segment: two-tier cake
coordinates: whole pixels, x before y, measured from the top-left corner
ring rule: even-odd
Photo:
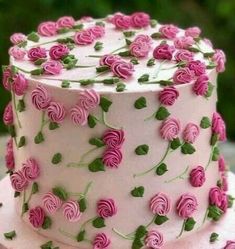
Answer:
[[[227,168],[218,148],[218,142],[226,139],[224,120],[216,110],[216,82],[217,74],[224,71],[225,55],[220,49],[214,49],[209,40],[202,38],[201,31],[197,26],[183,30],[172,24],[162,25],[145,13],[140,12],[130,15],[119,13],[100,19],[85,17],[77,21],[70,17],[62,17],[55,21],[42,22],[36,31],[26,36],[20,33],[11,35],[10,65],[3,67],[3,86],[11,93],[12,99],[5,110],[3,119],[8,128],[12,138],[7,142],[6,162],[17,211],[23,225],[35,230],[50,241],[41,245],[41,248],[54,248],[52,243],[61,242],[60,248],[98,249],[185,248],[190,247],[177,246],[177,242],[188,238],[192,239],[198,233],[220,219],[231,205],[232,197],[227,194]],[[200,247],[200,240],[197,248],[217,248],[218,233],[212,231],[207,239],[208,247]],[[223,244],[224,248],[235,248],[235,242],[229,241]],[[15,234],[6,230],[5,237],[14,239]],[[25,242],[25,248],[36,249]],[[9,220],[4,222],[15,224]]]

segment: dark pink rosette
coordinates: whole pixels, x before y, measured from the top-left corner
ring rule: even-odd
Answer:
[[[161,92],[160,90],[159,95],[158,97],[161,104],[169,106],[173,105],[178,97],[179,97],[179,93],[177,89],[174,87],[165,87]]]
[[[102,160],[105,165],[110,168],[118,168],[122,160],[122,152],[118,149],[117,148],[113,149],[111,148],[109,148],[104,152]]]
[[[214,112],[216,113],[213,113],[212,124],[212,132],[218,135],[219,136],[219,140],[221,141],[225,141],[226,139],[226,128],[225,123],[221,116],[218,112]]]
[[[96,25],[92,27],[91,27],[88,29],[92,34],[94,38],[95,39],[103,37],[105,34],[105,30],[103,26]]]
[[[224,192],[228,191],[228,178],[225,172],[224,171],[221,175],[221,183],[222,181],[221,187]]]
[[[62,16],[64,17],[60,17],[57,21],[56,23],[58,28],[71,28],[75,25],[75,21],[73,17],[71,16]]]
[[[205,74],[206,70],[206,66],[205,63],[204,63],[199,60],[192,60],[194,61],[190,61],[188,64],[188,68],[193,71],[196,76],[200,76]]]
[[[209,201],[211,205],[216,205],[214,206],[220,207],[221,205],[223,196],[222,191],[218,186],[211,188],[209,194]]]
[[[10,91],[11,89],[11,85],[10,81],[11,77],[11,71],[10,66],[9,66],[5,68],[3,72],[3,85],[6,90]]]
[[[201,166],[197,166],[196,168],[192,169],[190,173],[189,180],[192,186],[195,187],[201,187],[204,183],[206,181],[205,172],[204,168]]]
[[[176,84],[182,84],[189,83],[193,80],[195,76],[194,72],[187,67],[183,68],[181,68],[177,69],[173,76],[173,82]]]
[[[14,120],[13,117],[13,113],[12,104],[10,101],[7,106],[5,108],[3,116],[3,121],[5,125],[12,125]]]
[[[213,62],[217,63],[216,64],[216,71],[220,73],[223,72],[224,72],[225,69],[226,57],[223,51],[219,49],[217,49],[216,48],[215,53],[212,58]]]
[[[179,50],[178,50],[174,56],[175,60],[178,62],[185,61],[183,62],[188,62],[192,61],[194,56],[193,52],[190,51],[185,49],[181,49]]]
[[[131,77],[134,72],[134,68],[133,64],[128,62],[122,61],[117,61],[115,62],[111,65],[111,69],[114,75],[124,79],[129,79],[127,78]]]
[[[149,205],[150,209],[154,215],[166,216],[169,212],[171,207],[171,202],[169,198],[166,194],[162,193],[159,193],[157,194],[151,198]]]
[[[111,67],[113,63],[117,61],[121,61],[122,59],[121,57],[117,55],[108,54],[106,55],[105,55],[101,57],[99,62],[100,66],[107,66]]]
[[[227,211],[228,207],[228,197],[225,191],[221,190],[221,205],[218,207],[225,213]]]
[[[48,37],[56,35],[58,28],[57,24],[56,22],[48,21],[46,22],[42,22],[38,27],[37,31],[39,35],[43,36]]]
[[[111,22],[114,24],[117,29],[129,29],[131,25],[131,20],[130,16],[124,15],[120,13],[115,14],[111,19]]]
[[[12,43],[12,44],[16,45],[27,40],[27,37],[22,33],[15,33],[10,36],[10,40]]]
[[[177,207],[176,208],[179,216],[185,219],[190,218],[195,211],[196,211],[198,204],[196,197],[194,195],[186,193],[181,196],[177,203]]]
[[[99,104],[100,102],[100,95],[93,89],[88,89],[90,90],[85,90],[79,94],[79,98],[78,105],[88,111],[89,110],[95,109]]]
[[[45,88],[41,85],[39,85],[32,91],[31,96],[32,102],[35,107],[39,110],[45,110],[49,106],[51,101],[51,97],[46,88]]]
[[[38,164],[35,159],[31,158],[29,158],[24,164],[23,162],[23,166],[22,171],[24,175],[25,179],[29,180],[27,181],[32,181],[38,178],[40,174],[40,169]]]
[[[43,224],[45,219],[45,213],[43,209],[41,208],[43,207],[38,206],[34,208],[29,210],[29,220],[32,225],[34,228],[38,228],[42,227]]]
[[[5,160],[6,166],[8,170],[13,170],[15,167],[14,153],[13,150],[13,140],[14,139],[10,138],[7,143],[6,149]]]
[[[168,118],[167,120],[163,121],[163,122],[160,128],[160,133],[163,139],[170,141],[171,141],[177,137],[180,131],[180,121],[178,119],[172,118]]]
[[[174,39],[174,44],[177,49],[187,49],[192,46],[195,42],[193,38],[189,36],[185,36],[181,37],[178,37]]]
[[[58,60],[67,55],[68,55],[70,50],[69,49],[65,44],[57,44],[59,45],[55,45],[50,48],[49,53],[50,56],[52,60]]]
[[[79,45],[87,45],[92,44],[95,38],[94,37],[93,33],[89,30],[85,30],[75,33],[74,40],[75,43]]]
[[[31,61],[35,61],[39,59],[43,59],[47,57],[46,49],[44,48],[38,47],[33,48],[29,49],[28,54],[27,52],[28,57]]]
[[[8,52],[10,56],[12,56],[14,59],[19,60],[23,60],[26,54],[26,50],[17,46],[14,46],[10,48]]]
[[[183,132],[183,138],[185,142],[190,143],[194,143],[196,139],[199,135],[200,131],[198,126],[196,124],[192,123],[188,123],[185,128]]]
[[[111,217],[115,215],[117,212],[117,207],[113,199],[109,198],[105,198],[107,199],[100,199],[97,203],[97,213],[100,217],[105,218]]]
[[[47,109],[47,114],[49,118],[52,122],[61,123],[64,119],[66,115],[66,111],[64,106],[61,104],[57,102],[52,102],[54,101],[50,102],[50,104]]]
[[[23,74],[19,73],[18,73],[13,76],[12,89],[15,94],[19,96],[20,96],[24,95],[28,87],[28,81]]]
[[[163,234],[156,230],[151,230],[147,233],[144,243],[145,241],[145,245],[149,248],[154,249],[161,249],[164,243]]]
[[[218,162],[218,167],[220,172],[224,172],[226,169],[226,165],[225,160],[223,155],[220,155]]]
[[[222,249],[235,249],[235,241],[227,241],[225,247]]]
[[[201,29],[198,27],[189,27],[191,28],[187,28],[185,31],[185,36],[191,36],[192,38],[196,38],[200,36],[201,32]]]
[[[76,222],[80,220],[82,214],[80,210],[80,207],[78,202],[73,200],[72,200],[65,202],[62,207],[63,209],[63,214],[66,219],[70,222]]]
[[[60,74],[63,68],[63,64],[62,66],[61,62],[55,60],[51,60],[46,62],[42,65],[44,72],[44,74],[49,75],[56,75]]]
[[[196,80],[193,87],[193,90],[196,95],[204,96],[207,93],[208,89],[209,78],[208,77],[206,74],[202,74],[204,75],[200,75]]]
[[[70,111],[71,116],[71,120],[72,120],[74,124],[83,126],[87,124],[87,119],[89,114],[86,109],[83,108],[78,105],[74,106]]]
[[[177,26],[170,24],[165,24],[167,25],[162,25],[159,30],[159,31],[161,34],[162,38],[173,39],[174,39],[179,31],[179,28]]]
[[[18,170],[19,171],[15,171],[10,177],[11,184],[14,190],[18,192],[21,192],[27,188],[28,184],[28,182],[24,175],[22,171]]]
[[[131,25],[136,28],[142,28],[147,27],[150,23],[150,17],[147,13],[141,12],[136,12],[131,15]]]
[[[174,50],[175,52],[175,47],[167,44],[161,44],[159,45],[155,48],[153,52],[153,56],[155,59],[164,60],[171,60],[173,55]]]
[[[142,42],[132,42],[129,47],[130,53],[135,57],[139,58],[143,58],[147,56],[149,52],[151,47],[150,47],[148,43]]]
[[[60,198],[55,195],[51,192],[49,192],[43,196],[43,205],[45,209],[49,214],[53,214],[54,213],[62,206],[62,202]]]
[[[119,130],[109,129],[107,130],[106,130],[104,134],[102,139],[106,145],[110,148],[117,149],[115,148],[119,149],[121,148],[123,143],[124,143],[125,139],[124,135],[124,131],[123,130]]]
[[[108,249],[110,244],[111,244],[111,243],[110,239],[105,235],[107,234],[102,233],[98,233],[95,237],[93,243],[93,249]]]

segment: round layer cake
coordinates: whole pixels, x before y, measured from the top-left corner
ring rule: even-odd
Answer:
[[[56,240],[80,249],[167,248],[167,245],[206,226],[211,221],[218,221],[229,205],[227,196],[226,171],[224,160],[217,147],[218,142],[226,139],[224,121],[216,111],[216,79],[218,73],[224,71],[225,55],[221,50],[214,49],[209,40],[202,38],[200,29],[196,27],[183,30],[171,24],[162,25],[145,13],[138,12],[131,15],[119,13],[100,19],[85,17],[76,21],[71,17],[61,17],[56,21],[44,22],[39,25],[37,31],[26,36],[20,33],[13,34],[10,39],[14,45],[9,51],[10,57],[10,65],[3,68],[3,83],[5,88],[11,92],[12,100],[7,106],[4,115],[4,120],[12,137],[7,144],[6,162],[12,186],[15,191],[16,208],[19,214],[28,226],[52,240]]]

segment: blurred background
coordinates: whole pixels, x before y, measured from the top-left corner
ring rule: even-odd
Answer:
[[[196,25],[202,28],[204,36],[212,40],[215,48],[220,48],[224,50],[227,56],[227,62],[226,71],[220,75],[218,80],[219,96],[218,109],[222,114],[227,124],[227,134],[230,141],[235,140],[235,47],[234,43],[235,39],[235,0],[138,0],[44,0],[0,0],[0,64],[8,64],[8,49],[10,45],[9,38],[12,33],[16,32],[29,33],[36,28],[39,23],[46,20],[55,20],[59,17],[65,15],[72,15],[76,19],[85,15],[96,17],[103,17],[111,13],[118,11],[129,13],[140,11],[148,12],[152,17],[162,23],[173,23],[178,25],[183,28]],[[0,112],[2,117],[4,108],[9,99],[9,95],[0,87]],[[226,144],[224,149],[230,158],[235,151],[232,145]],[[0,128],[0,135],[7,131],[1,121]]]

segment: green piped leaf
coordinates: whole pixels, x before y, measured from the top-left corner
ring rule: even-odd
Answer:
[[[233,205],[235,198],[233,196],[229,195],[228,196],[228,208],[232,208],[233,206]]]
[[[80,211],[83,212],[87,209],[87,202],[85,198],[81,198],[79,201],[79,203]]]
[[[146,144],[141,144],[143,145],[139,145],[135,150],[135,153],[138,155],[144,155],[148,154],[149,148],[150,147]]]
[[[153,66],[154,64],[155,66],[155,60],[156,59],[152,58],[148,60],[147,65],[149,67]]]
[[[117,84],[116,89],[117,92],[122,92],[126,89],[126,85],[125,84],[120,82],[120,83]]]
[[[138,227],[135,233],[135,238],[139,238],[140,239],[146,236],[147,232],[147,230],[145,226],[142,225]]]
[[[40,246],[41,249],[53,249],[53,242],[51,241],[49,241]]]
[[[34,182],[32,186],[32,188],[31,193],[34,194],[38,193],[39,189],[38,183],[36,182]]]
[[[101,140],[103,139],[97,138],[91,138],[89,141],[89,142],[91,145],[95,145],[97,147],[102,147],[106,144]]]
[[[34,60],[34,65],[38,65],[37,66],[41,65],[45,62],[46,62],[47,59],[45,58],[41,58],[37,59],[35,62]]]
[[[8,127],[8,131],[11,136],[12,137],[16,137],[15,126],[13,125],[9,125]]]
[[[162,34],[160,32],[156,32],[152,34],[151,33],[151,38],[155,39],[159,39],[162,38]]]
[[[44,71],[43,68],[39,68],[35,69],[31,71],[30,70],[31,75],[42,75]]]
[[[100,104],[99,104],[102,109],[104,112],[108,112],[111,105],[112,105],[112,101],[111,101],[105,97],[102,96],[100,99]]]
[[[161,225],[169,220],[170,219],[166,216],[157,215],[154,222],[156,225]]]
[[[55,122],[50,122],[49,125],[49,130],[54,130],[58,128],[59,128],[59,124]]]
[[[26,213],[29,209],[28,203],[26,201],[24,204],[23,202],[22,209],[22,214]]]
[[[210,142],[210,143],[213,147],[217,142],[219,138],[219,135],[214,133],[215,134],[212,134]]]
[[[139,83],[149,81],[149,74],[143,74],[139,79],[138,77],[138,82],[141,82]]]
[[[168,171],[167,166],[165,163],[161,163],[156,169],[156,174],[160,176],[164,174]]]
[[[132,249],[141,249],[144,245],[142,241],[140,240],[142,239],[136,238],[135,238],[132,244]]]
[[[140,187],[136,187],[131,191],[131,195],[134,197],[143,197],[144,193],[145,190],[143,186],[138,186]]]
[[[97,118],[96,120],[95,116],[91,115],[92,114],[89,114],[88,119],[88,125],[90,128],[94,128],[95,127],[97,123]]]
[[[27,39],[34,42],[38,42],[40,38],[38,34],[35,32],[31,32],[27,37]]]
[[[66,80],[63,80],[61,84],[61,87],[64,88],[69,88],[70,86],[70,81]]]
[[[96,219],[92,221],[92,225],[96,228],[101,228],[105,227],[105,222],[104,218],[100,217],[97,217]]]
[[[184,230],[187,231],[191,231],[194,227],[196,223],[196,221],[192,218],[188,218],[185,223]]]
[[[16,233],[14,229],[13,231],[12,231],[5,233],[4,232],[4,237],[9,240],[11,240],[16,237]]]
[[[102,66],[96,67],[96,71],[97,73],[104,72],[109,70],[109,66],[103,65],[105,66]]]
[[[181,148],[181,152],[184,154],[192,154],[196,151],[192,144],[186,142],[186,143],[183,144]]]
[[[214,87],[214,85],[213,84],[209,82],[208,85],[208,89],[205,95],[206,98],[208,98],[212,95]]]
[[[210,205],[208,209],[208,218],[210,218],[215,221],[218,221],[221,217],[223,213],[223,211],[218,207],[214,205]]]
[[[105,171],[104,165],[102,161],[102,158],[98,158],[96,159],[89,164],[88,167],[91,172]]]
[[[200,127],[204,129],[209,128],[211,126],[211,122],[209,118],[207,117],[203,117],[200,123]]]
[[[62,160],[62,154],[61,153],[58,153],[54,154],[54,155],[51,161],[53,165],[54,164],[59,164]]]
[[[213,152],[212,157],[212,161],[218,161],[219,160],[220,152],[218,147],[216,146],[213,150],[212,154]]]
[[[140,62],[136,59],[138,58],[133,58],[129,61],[134,65],[138,65],[139,63]]]
[[[136,32],[134,31],[124,31],[123,33],[125,37],[130,37],[134,36]]]
[[[211,232],[210,238],[209,242],[210,240],[210,243],[213,243],[218,240],[219,234],[218,234],[214,232],[212,234]]]
[[[44,229],[49,229],[51,227],[52,223],[52,221],[50,217],[46,216],[45,217],[42,227]]]
[[[55,187],[52,189],[53,194],[54,194],[58,197],[63,201],[66,201],[68,199],[68,195],[67,191],[62,187],[59,186]]]
[[[80,231],[76,237],[77,242],[79,242],[84,241],[86,232],[84,231],[86,230],[81,230],[83,231]]]
[[[24,146],[26,144],[26,140],[25,136],[21,136],[19,142],[18,141],[18,146],[19,148]]]
[[[155,115],[155,118],[158,120],[165,120],[169,115],[170,117],[170,113],[165,107],[161,106],[160,106]]]
[[[25,103],[23,99],[20,99],[18,102],[17,107],[17,111],[21,112],[25,111]]]
[[[15,191],[14,194],[14,198],[16,198],[20,196],[20,192]]]
[[[157,20],[153,19],[151,19],[150,21],[150,25],[153,29],[154,28],[157,26],[158,22]]]
[[[175,150],[181,146],[181,142],[179,138],[176,138],[172,140],[170,144],[171,149]]]
[[[146,98],[142,96],[143,97],[138,98],[135,102],[134,105],[136,109],[142,109],[146,107],[147,107],[147,103]]]
[[[41,131],[35,136],[34,140],[35,144],[38,144],[43,142],[44,141],[44,137]]]

